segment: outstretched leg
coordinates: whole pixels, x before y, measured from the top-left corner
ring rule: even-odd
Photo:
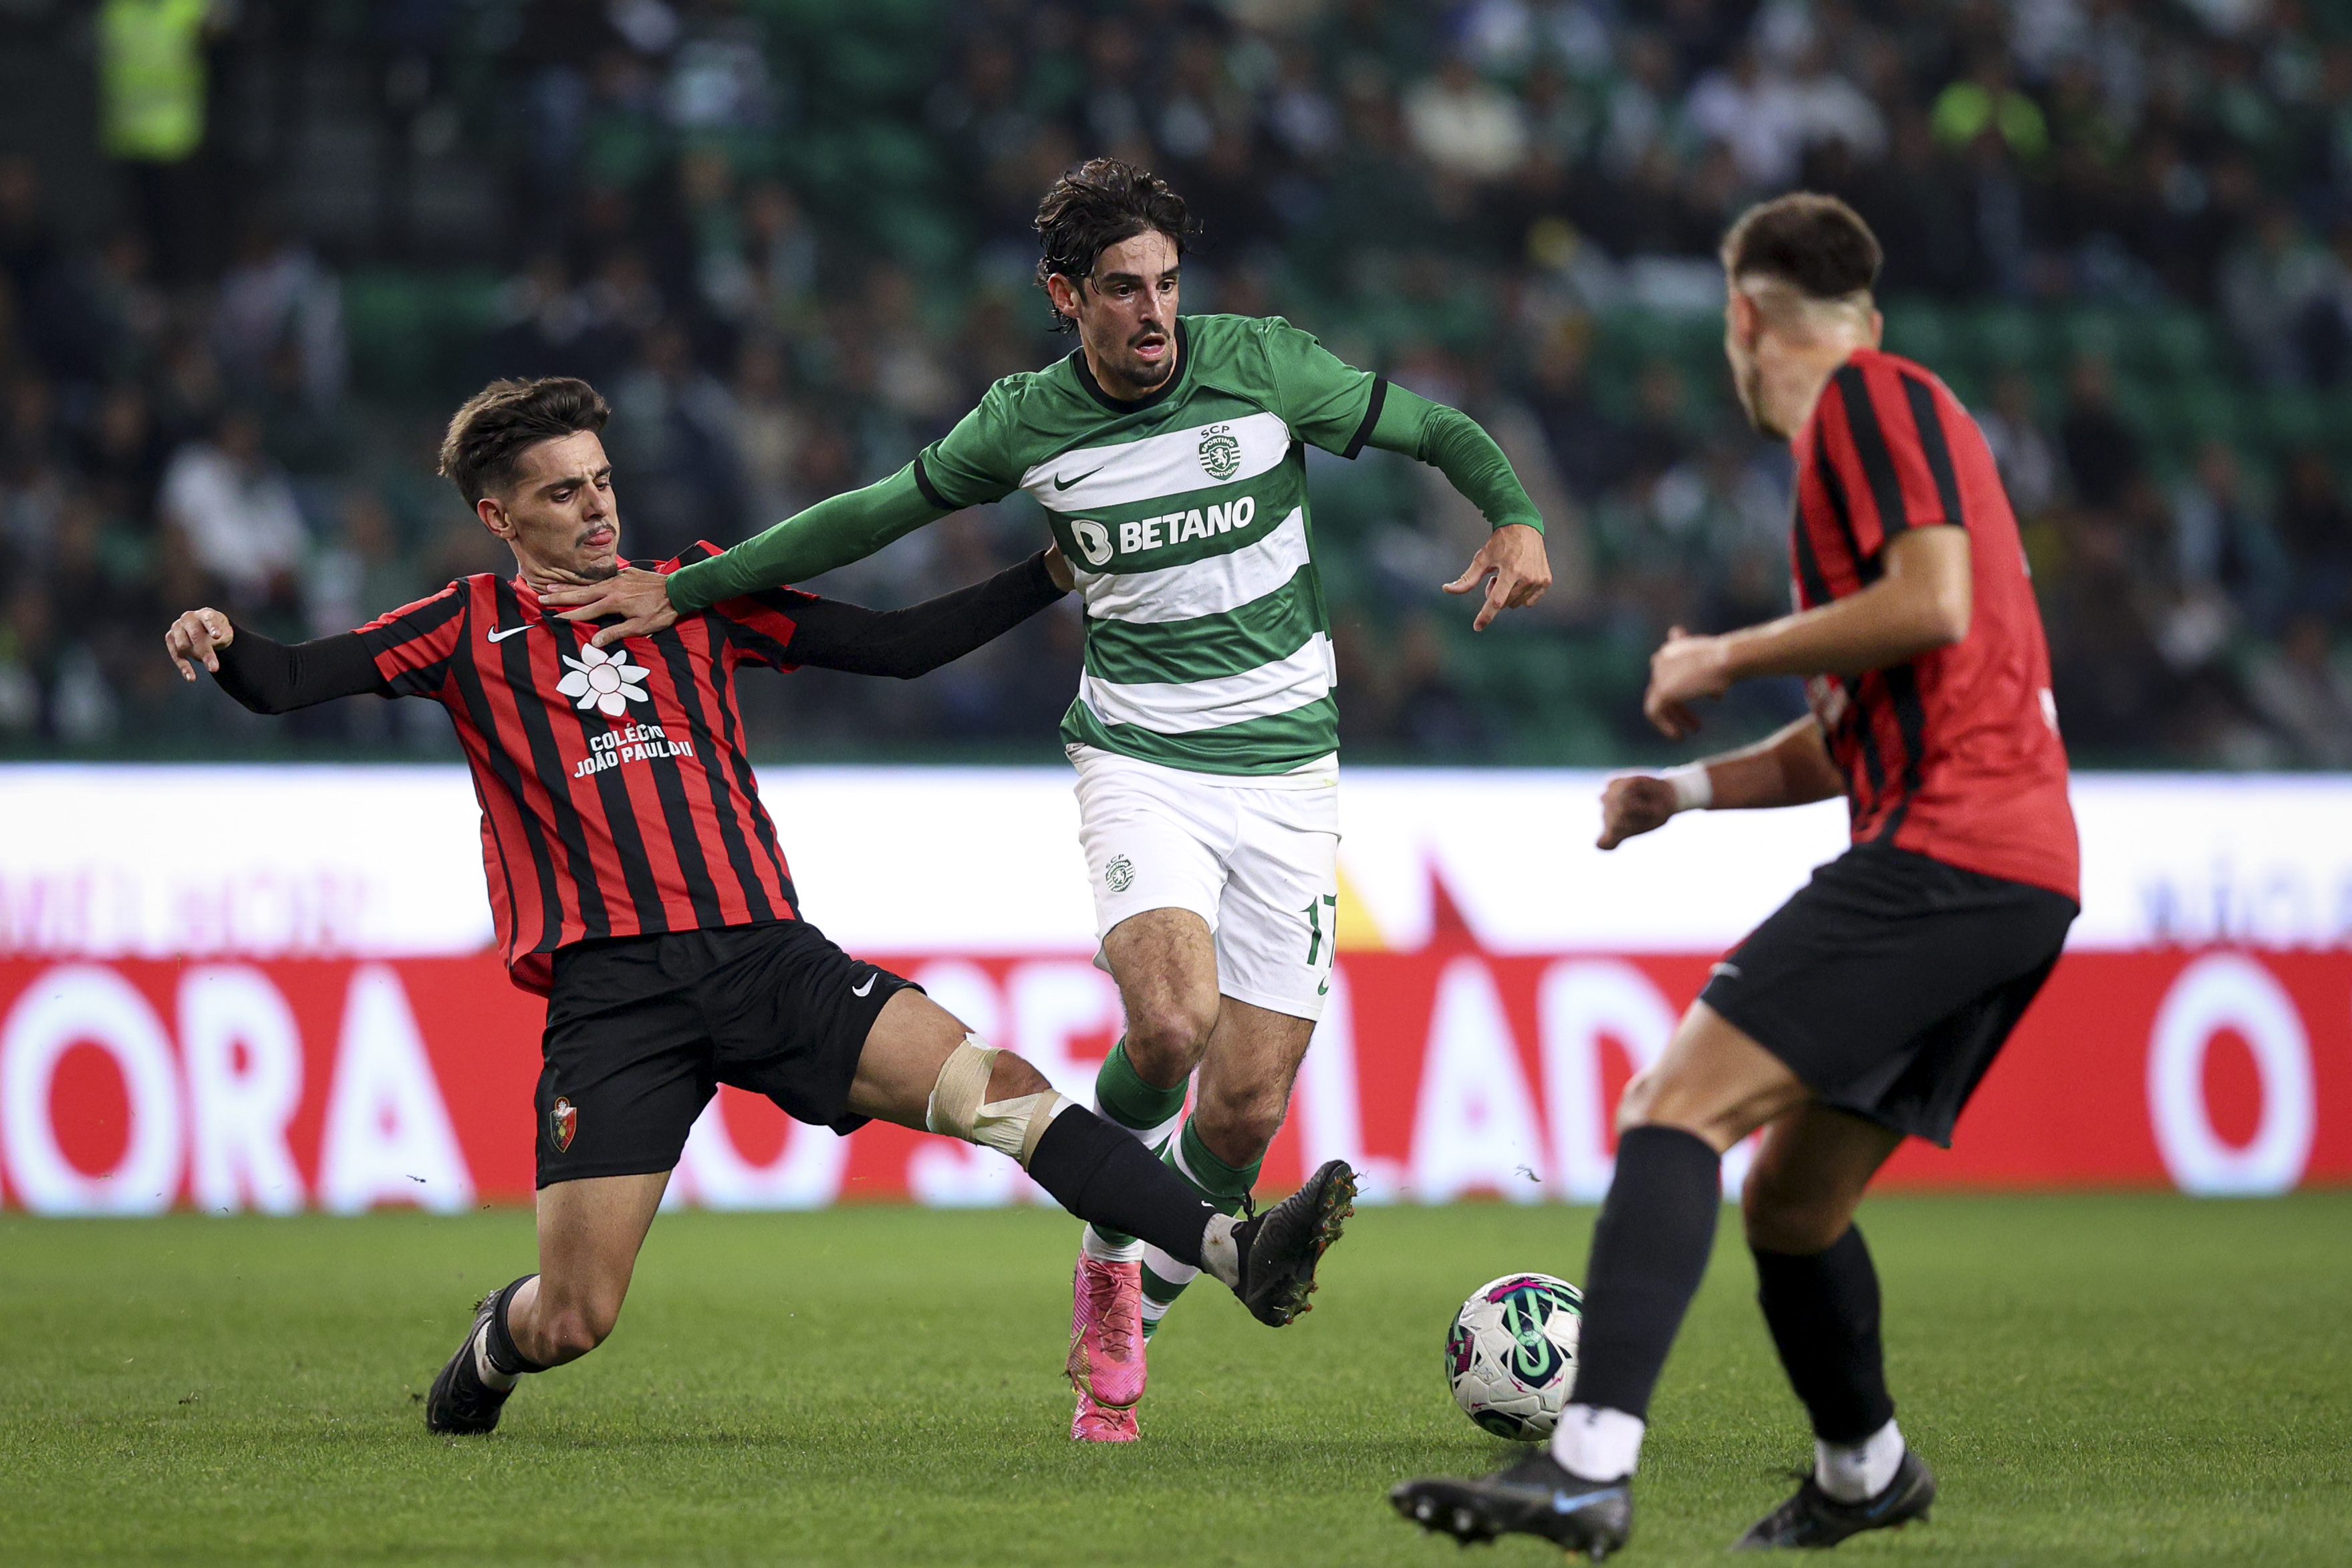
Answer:
[[[984,1144],[1013,1157],[1070,1212],[1088,1221],[1139,1237],[1190,1268],[1207,1269],[1234,1290],[1260,1321],[1280,1327],[1306,1310],[1316,1261],[1338,1234],[1354,1193],[1352,1172],[1332,1161],[1284,1205],[1243,1223],[1219,1212],[1128,1133],[1054,1090],[1042,1074],[1019,1056],[981,1045],[953,1016],[911,988],[896,994],[877,1017],[865,1044],[847,1104],[852,1111]]]

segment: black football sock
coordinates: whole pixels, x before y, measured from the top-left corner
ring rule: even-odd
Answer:
[[[1758,1273],[1759,1302],[1787,1375],[1809,1413],[1816,1436],[1825,1442],[1850,1446],[1871,1436],[1893,1419],[1895,1408],[1886,1387],[1880,1328],[1881,1293],[1871,1257],[1858,1227],[1850,1226],[1835,1243],[1819,1254],[1801,1256],[1752,1249]]]
[[[513,1298],[521,1286],[536,1276],[527,1274],[499,1291],[483,1340],[484,1355],[493,1368],[509,1378],[547,1370],[546,1365],[532,1361],[520,1352],[512,1336],[508,1317]]]
[[[1578,1370],[1570,1401],[1645,1418],[1650,1399],[1683,1317],[1703,1278],[1720,1214],[1720,1158],[1706,1142],[1682,1129],[1644,1124],[1628,1131],[1620,1141],[1614,1175],[1596,1226],[1585,1283]]]
[[[1201,1268],[1202,1237],[1208,1220],[1220,1213],[1129,1132],[1075,1103],[1057,1113],[1038,1142],[1028,1164],[1028,1173],[1071,1213],[1105,1229],[1139,1237],[1184,1264]]]

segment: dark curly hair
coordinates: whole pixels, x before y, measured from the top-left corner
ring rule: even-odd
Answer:
[[[1181,258],[1195,232],[1183,200],[1159,176],[1113,157],[1088,160],[1056,181],[1042,200],[1034,223],[1043,251],[1034,274],[1041,289],[1057,273],[1081,288],[1105,249],[1153,229],[1171,239]],[[1055,309],[1053,325],[1056,331],[1075,331],[1076,321]]]
[[[438,472],[455,483],[470,506],[511,482],[521,452],[541,441],[604,428],[611,413],[606,400],[587,382],[569,376],[529,380],[496,380],[468,400],[452,416],[440,449]]]
[[[1755,276],[1781,280],[1813,300],[1839,300],[1874,288],[1884,258],[1880,244],[1864,219],[1846,203],[1832,195],[1798,191],[1755,205],[1740,215],[1723,239],[1721,258],[1729,279]]]

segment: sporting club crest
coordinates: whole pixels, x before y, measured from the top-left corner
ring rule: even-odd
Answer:
[[[1240,468],[1242,461],[1241,445],[1229,426],[1221,424],[1209,426],[1203,431],[1199,448],[1199,459],[1204,470],[1213,479],[1223,481],[1230,479]]]
[[[1110,860],[1105,869],[1106,883],[1111,891],[1118,893],[1127,891],[1133,882],[1134,868],[1130,860],[1122,854]]]
[[[564,1097],[558,1096],[549,1112],[549,1138],[556,1152],[562,1153],[567,1152],[575,1136],[578,1118],[576,1108]]]

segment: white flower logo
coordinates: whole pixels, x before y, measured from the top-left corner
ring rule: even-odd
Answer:
[[[562,662],[571,668],[558,683],[558,692],[575,700],[579,710],[597,709],[607,717],[619,717],[625,711],[627,702],[650,700],[642,685],[649,673],[645,668],[630,665],[625,648],[608,651],[589,644],[582,647],[580,660],[562,655]]]

